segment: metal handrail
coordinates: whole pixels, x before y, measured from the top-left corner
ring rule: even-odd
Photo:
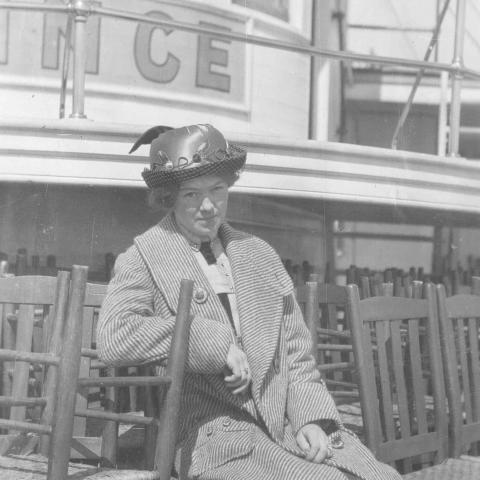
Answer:
[[[244,43],[298,53],[328,58],[348,62],[362,62],[374,65],[387,65],[417,70],[423,75],[424,71],[443,72],[449,72],[452,77],[452,85],[449,154],[454,156],[458,150],[461,81],[463,78],[480,79],[480,72],[464,67],[462,54],[465,14],[465,0],[458,0],[457,9],[457,17],[455,33],[455,53],[452,65],[438,62],[429,62],[384,56],[379,56],[324,49],[309,45],[299,45],[255,35],[247,35],[188,23],[165,19],[92,5],[89,0],[71,0],[67,5],[34,4],[27,2],[15,3],[0,1],[0,9],[20,10],[61,13],[74,15],[76,24],[75,45],[73,99],[72,118],[85,118],[83,110],[84,104],[85,50],[85,22],[87,17],[92,14],[149,24],[181,31],[211,36],[215,38],[237,41]]]
[[[91,5],[90,7],[81,9],[82,15],[89,14],[97,14],[114,18],[151,24],[186,32],[202,34],[222,39],[238,41],[244,43],[298,53],[320,56],[340,61],[369,63],[375,65],[388,65],[417,70],[423,68],[428,71],[433,71],[437,72],[446,71],[453,73],[459,72],[467,78],[480,80],[480,72],[463,66],[449,64],[438,62],[427,62],[402,58],[364,54],[344,51],[338,51],[313,47],[309,45],[299,45],[249,34],[221,31],[214,28],[210,28],[189,23],[162,19],[145,15]],[[0,2],[0,9],[6,9],[40,11],[62,13],[68,14],[79,10],[71,5],[61,6],[54,6],[42,4],[33,4],[26,2],[18,3]]]

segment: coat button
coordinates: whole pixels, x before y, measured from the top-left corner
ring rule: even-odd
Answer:
[[[211,436],[213,433],[213,428],[210,426],[209,426],[206,431],[206,435],[209,436]]]
[[[284,427],[288,426],[289,422],[289,420],[286,416],[284,419]]]
[[[226,427],[230,426],[231,424],[231,420],[229,419],[225,419],[223,422],[223,426]]]

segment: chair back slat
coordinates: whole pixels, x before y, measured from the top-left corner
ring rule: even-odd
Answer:
[[[7,319],[14,313],[14,305],[10,303],[0,303],[0,307],[2,311],[2,345],[4,349],[14,350],[16,347],[16,329],[12,322]],[[10,395],[12,390],[12,378],[11,374],[13,370],[13,362],[4,362],[2,372],[2,392],[6,395]],[[3,411],[2,416],[8,416],[8,413],[4,412]],[[0,293],[2,291],[0,285]]]
[[[34,325],[33,321],[34,315],[34,306],[29,304],[25,305],[23,304],[19,306],[18,313],[16,351],[31,352],[33,331]],[[30,362],[17,361],[14,365],[13,373],[12,396],[14,398],[26,397],[28,390],[28,383],[30,372]],[[11,408],[10,413],[10,419],[14,421],[20,421],[25,419],[26,409],[24,406],[16,406]]]
[[[460,361],[461,383],[463,388],[464,400],[464,412],[467,423],[471,423],[473,418],[472,411],[470,380],[468,361],[469,354],[467,350],[465,335],[465,318],[457,318],[455,322],[455,326],[457,345],[457,349]]]
[[[364,424],[366,443],[380,459],[408,471],[426,463],[440,462],[445,458],[447,433],[445,396],[441,363],[437,313],[433,287],[429,285],[425,287],[426,299],[421,299],[387,296],[370,297],[360,300],[357,285],[349,285],[347,289],[348,297],[348,313],[350,320],[355,358],[358,374],[362,413]],[[426,404],[425,395],[431,396],[433,402]]]
[[[305,310],[305,320],[309,329],[312,340],[312,354],[318,363],[319,359],[319,353],[317,349],[317,330],[318,320],[320,316],[317,283],[315,282],[306,282],[305,287],[301,290],[307,293],[304,298]]]
[[[472,401],[473,405],[473,413],[472,418],[474,422],[480,421],[480,394],[477,392],[480,392],[480,361],[471,360]],[[473,318],[468,318],[468,332],[470,351],[470,359],[479,359],[480,355],[478,337],[480,330],[480,320]]]
[[[88,306],[84,306],[82,314],[82,338],[81,342],[82,348],[92,348],[92,341],[94,333],[94,307]],[[97,373],[99,372],[91,369],[91,358],[86,356],[82,356],[80,361],[79,374],[80,377],[88,377],[93,373]],[[76,405],[78,409],[86,409],[89,403],[88,398],[92,392],[87,389],[79,388],[77,394]],[[87,428],[87,420],[83,417],[75,417],[74,424],[74,436],[81,437],[86,436]]]
[[[399,322],[392,322],[390,325],[391,331],[392,361],[397,399],[397,405],[399,414],[400,426],[400,433],[403,439],[411,436],[410,416],[409,415],[407,393],[407,387],[405,379],[405,365],[403,355],[402,343],[404,343],[401,334]]]
[[[390,381],[390,364],[388,351],[391,349],[391,338],[383,322],[377,322],[375,326],[376,332],[377,348],[381,399],[383,411],[384,425],[386,437],[389,440],[395,440],[394,412],[393,410],[392,395]],[[370,342],[370,335],[368,335],[368,342]],[[371,355],[373,358],[373,353]]]
[[[425,433],[428,431],[427,416],[427,412],[425,398],[426,393],[425,384],[425,379],[423,375],[424,368],[422,360],[422,349],[420,344],[422,338],[419,327],[419,321],[415,318],[408,321],[409,367],[409,373],[411,377],[413,396],[415,416],[416,422],[417,433]]]

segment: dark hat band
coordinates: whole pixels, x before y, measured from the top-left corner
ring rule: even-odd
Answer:
[[[158,164],[153,164],[151,169],[146,168],[142,173],[142,176],[149,188],[155,188],[163,186],[169,183],[180,183],[201,176],[225,172],[232,173],[239,172],[244,166],[246,159],[246,151],[236,145],[230,144],[226,151],[219,149],[206,155],[201,152],[194,154],[193,159],[181,158],[177,159],[176,165],[169,168],[168,163]]]

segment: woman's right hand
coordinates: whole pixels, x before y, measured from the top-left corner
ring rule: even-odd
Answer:
[[[251,373],[245,352],[235,344],[232,344],[227,354],[226,365],[226,370],[224,379],[227,387],[231,390],[234,395],[245,393],[248,389],[251,382]]]

